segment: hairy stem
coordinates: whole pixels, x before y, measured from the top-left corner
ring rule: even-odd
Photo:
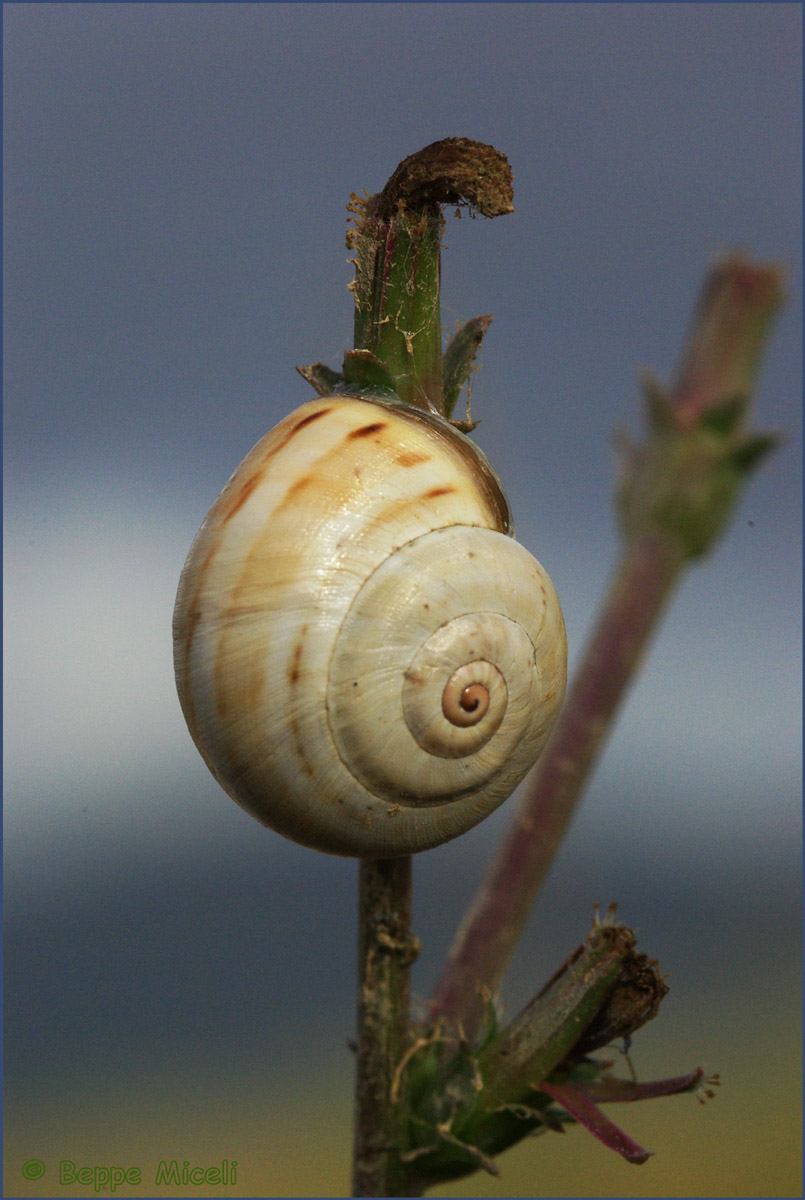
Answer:
[[[512,212],[511,170],[505,156],[490,146],[462,138],[447,138],[429,145],[401,162],[382,191],[374,196],[352,196],[349,208],[355,223],[348,233],[347,246],[355,252],[355,279],[351,287],[355,298],[354,349],[368,352],[383,365],[400,399],[445,415],[440,308],[440,250],[443,225],[442,205],[463,205],[490,217]]]
[[[400,1156],[406,1145],[406,1108],[394,1089],[394,1073],[407,1048],[409,1009],[409,970],[419,951],[419,943],[410,930],[411,892],[411,858],[360,860],[357,1080],[353,1196],[404,1196],[418,1194],[408,1190],[407,1171]]]

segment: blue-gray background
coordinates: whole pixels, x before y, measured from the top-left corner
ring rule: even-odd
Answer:
[[[491,142],[511,158],[516,213],[499,221],[448,221],[443,269],[445,329],[482,312],[495,314],[471,397],[479,440],[508,487],[520,538],[548,567],[562,599],[575,662],[618,546],[610,499],[616,468],[614,430],[639,431],[637,370],[672,376],[702,274],[714,255],[736,248],[787,265],[789,295],[759,381],[755,424],[785,430],[786,442],[751,483],[716,554],[687,578],[651,651],[519,952],[505,996],[510,1010],[526,999],[584,934],[593,902],[615,900],[673,986],[660,1020],[637,1037],[633,1061],[644,1078],[704,1065],[723,1074],[719,1098],[701,1111],[690,1096],[612,1112],[659,1154],[637,1172],[580,1131],[527,1144],[504,1159],[502,1181],[479,1175],[454,1194],[798,1195],[799,842],[801,6],[790,4],[292,4],[17,4],[5,6],[5,182],[7,1195],[56,1195],[56,1159],[141,1166],[146,1182],[160,1157],[240,1161],[239,1194],[339,1194],[347,1185],[356,864],[294,847],[254,823],[216,788],[186,734],[172,682],[170,620],[177,578],[197,525],[237,462],[266,429],[311,394],[293,367],[320,359],[337,366],[352,334],[344,209],[350,191],[378,191],[400,159],[438,137],[460,135]],[[506,805],[482,829],[415,862],[415,928],[426,944],[414,984],[425,996],[507,818]],[[49,1169],[41,1183],[25,1183],[19,1165],[38,1155]]]

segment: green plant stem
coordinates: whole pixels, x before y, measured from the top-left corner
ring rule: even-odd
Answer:
[[[347,246],[355,251],[355,278],[352,289],[355,300],[354,350],[367,352],[382,364],[399,399],[445,415],[447,411],[444,392],[440,308],[440,248],[443,225],[442,204],[464,205],[489,217],[512,212],[511,172],[506,157],[490,146],[461,138],[449,138],[433,143],[401,162],[380,194],[363,198],[353,195],[349,208],[356,225],[348,232]],[[456,401],[451,392],[450,409]]]
[[[353,1189],[353,1196],[404,1196],[420,1194],[409,1190],[408,1173],[400,1154],[405,1149],[407,1114],[404,1104],[394,1091],[394,1073],[407,1048],[410,995],[408,973],[420,947],[410,930],[411,890],[411,856],[401,858],[360,860],[357,1078]]]

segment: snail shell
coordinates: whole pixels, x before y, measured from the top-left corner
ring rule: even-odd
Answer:
[[[537,561],[512,538],[507,504],[496,477],[478,448],[443,419],[406,405],[333,395],[304,404],[263,437],[239,466],[201,526],[182,573],[174,614],[174,657],[179,697],[191,735],[211,771],[229,795],[260,821],[299,843],[341,855],[393,857],[433,847],[473,827],[509,796],[542,750],[563,700],[566,668],[565,628],[553,584]]]

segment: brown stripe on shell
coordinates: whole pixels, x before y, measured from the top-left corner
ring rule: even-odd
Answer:
[[[245,479],[238,481],[237,487],[233,486],[234,480],[230,482],[221,494],[216,506],[222,524],[226,524],[238,511],[259,484],[265,472],[267,463],[293,439],[303,429],[332,411],[332,404],[312,413],[292,424],[288,430],[283,433],[283,427],[289,418],[279,424],[267,438],[268,444],[261,455],[252,465],[252,469]]]
[[[257,469],[241,484],[227,511],[222,514],[222,524],[226,524],[239,510],[258,485],[263,477],[263,463],[261,463]]]
[[[476,481],[476,486],[495,515],[495,528],[508,535],[513,535],[513,524],[508,503],[499,480],[482,451],[468,438],[443,418],[426,410],[400,403],[388,403],[388,407],[401,417],[436,429],[468,465]]]
[[[315,421],[326,415],[332,411],[332,407],[326,407],[310,414],[301,419],[295,424],[290,432],[288,440],[303,428]]]
[[[353,440],[366,437],[381,431],[387,427],[387,422],[374,422],[352,430],[347,436],[347,440]]]
[[[444,495],[452,494],[456,492],[456,488],[452,485],[446,486],[442,486],[434,487],[424,494],[424,499],[434,499]]]
[[[202,615],[201,596],[207,571],[218,546],[214,543],[209,548],[201,564],[193,573],[193,591],[190,600],[182,604],[182,618],[176,625],[174,632],[174,639],[179,648],[176,655],[178,677],[181,681],[181,702],[187,725],[192,737],[197,740],[198,726],[189,679],[189,664],[195,632]]]
[[[298,639],[294,647],[286,673],[288,680],[293,688],[298,682],[301,676],[301,664],[305,640],[310,626],[306,622],[300,630]],[[313,777],[313,770],[305,752],[305,747],[298,719],[294,716],[290,716],[289,721],[293,742],[303,773],[309,777]]]
[[[292,653],[291,660],[286,672],[289,681],[293,686],[298,683],[301,673],[301,662],[305,640],[309,627],[307,623],[301,629],[298,640]]]
[[[405,514],[424,502],[431,503],[443,495],[451,494],[457,489],[431,489],[431,491],[392,500],[365,517],[359,532],[352,533],[351,542],[356,545],[375,536],[375,529],[386,526],[392,527],[399,523]],[[434,513],[432,528],[446,527],[447,522],[441,527]],[[476,518],[465,522],[466,524],[483,525],[482,521]],[[394,551],[399,547],[393,546]]]
[[[307,474],[297,479],[289,486],[283,499],[277,507],[277,511],[285,506],[300,492],[308,488],[316,482],[316,476],[313,474]]]
[[[301,770],[307,777],[312,778],[314,773],[311,765],[305,754],[304,743],[301,733],[299,721],[295,716],[289,715],[289,722],[294,746]]]
[[[397,465],[405,468],[409,468],[430,461],[432,456],[427,454],[415,451],[410,451],[396,455],[394,460]]]
[[[358,464],[348,481],[344,480],[342,493],[336,496],[332,490],[333,480],[345,475],[341,462],[345,446],[349,447],[352,454],[357,454],[357,447],[350,444],[389,428],[389,422],[379,421],[356,428],[347,433],[343,441],[332,446],[329,450],[321,453],[314,465],[314,470],[290,484],[284,496],[275,507],[274,513],[277,514],[294,502],[300,491],[322,485],[322,489],[328,493],[329,503],[322,506],[323,513],[340,504],[353,494],[362,491],[361,475]],[[337,470],[329,471],[329,465],[332,460]],[[377,438],[377,443],[382,446],[383,438]],[[391,442],[383,448],[390,450]]]

